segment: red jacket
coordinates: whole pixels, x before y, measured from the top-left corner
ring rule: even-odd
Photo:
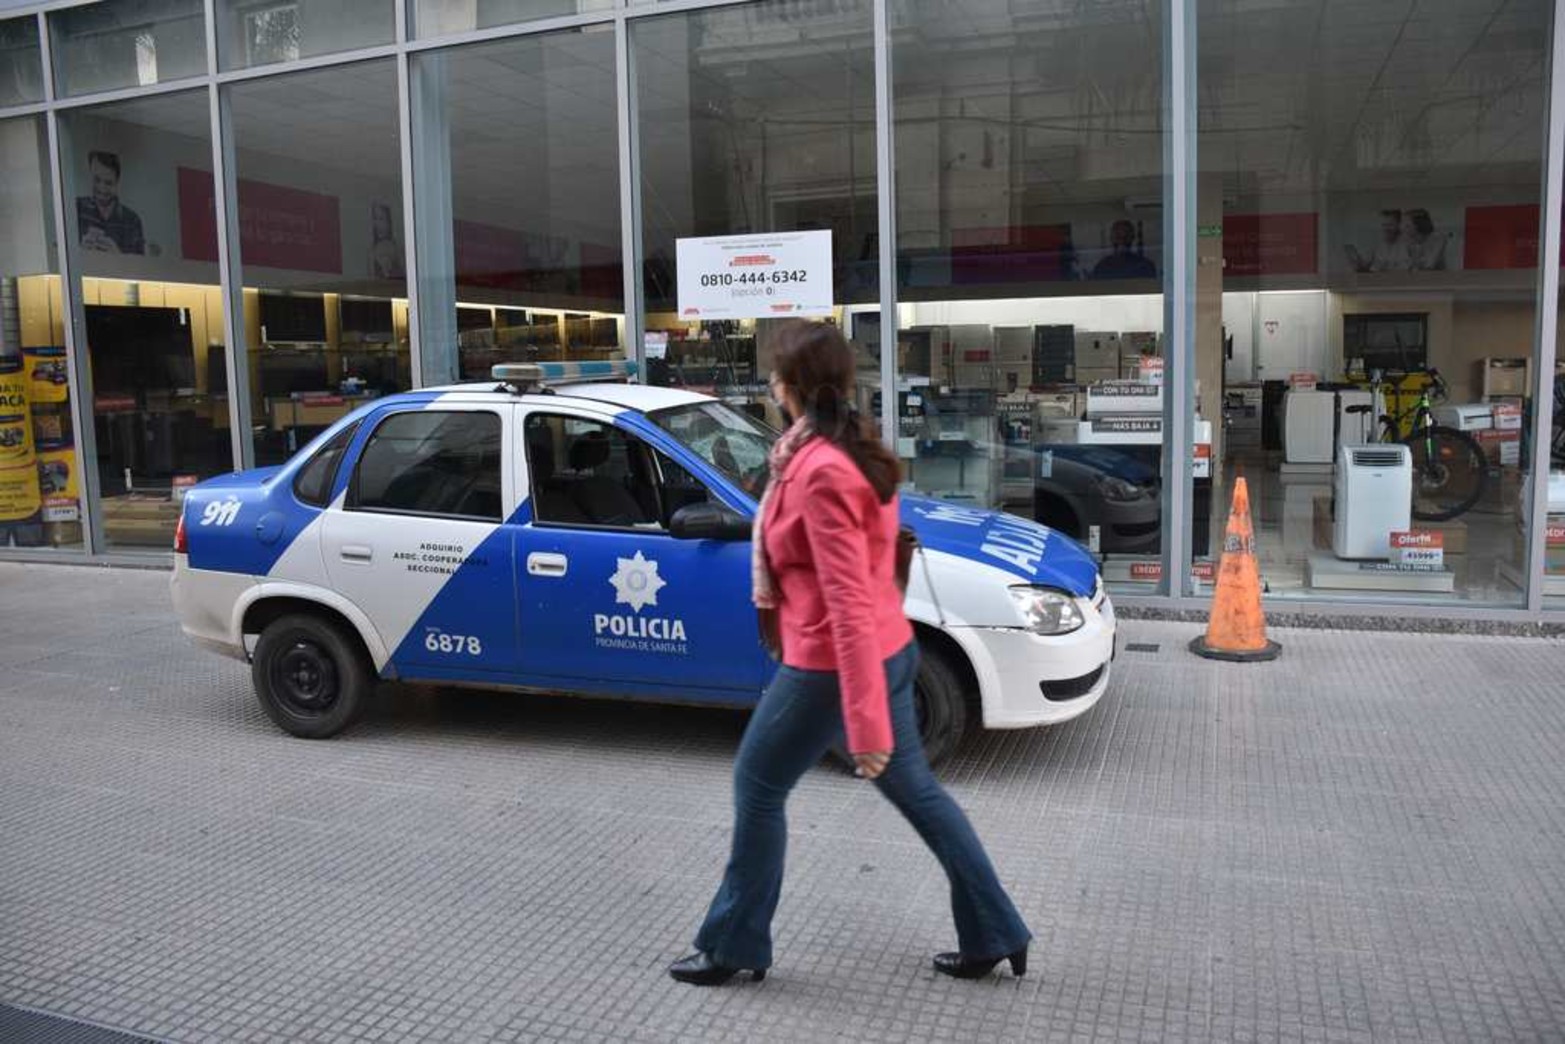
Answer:
[[[892,751],[893,745],[884,663],[914,637],[895,580],[895,559],[899,517],[897,499],[882,505],[868,481],[841,447],[816,437],[797,451],[769,499],[763,530],[769,564],[778,591],[783,663],[796,669],[838,672],[849,752]]]

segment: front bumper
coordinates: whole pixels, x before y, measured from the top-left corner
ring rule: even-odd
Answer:
[[[1084,714],[1100,700],[1110,683],[1117,627],[1112,604],[1105,594],[1095,605],[1082,601],[1086,623],[1079,630],[1063,636],[1044,636],[1019,628],[971,628],[963,635],[981,682],[984,726],[995,729],[1021,728],[1062,723]]]

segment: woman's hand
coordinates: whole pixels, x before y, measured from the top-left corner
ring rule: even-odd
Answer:
[[[882,774],[889,763],[891,756],[890,750],[855,754],[853,758],[856,765],[856,775],[867,780],[873,780]]]

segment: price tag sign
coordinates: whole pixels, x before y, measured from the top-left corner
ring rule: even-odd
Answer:
[[[1390,534],[1391,564],[1399,566],[1443,567],[1444,533],[1437,531],[1410,531],[1406,532],[1394,532]]]
[[[678,239],[676,247],[679,316],[688,320],[781,318],[830,315],[833,307],[831,231],[815,231]]]

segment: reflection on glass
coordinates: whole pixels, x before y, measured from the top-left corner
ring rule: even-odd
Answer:
[[[217,9],[220,66],[225,70],[259,66],[391,43],[395,38],[395,14],[392,0],[335,0],[329,3],[301,3],[296,0],[275,0],[259,3],[242,0],[218,0]]]
[[[616,4],[616,0],[415,0],[415,34],[420,37],[432,37],[472,31],[540,19],[611,10]]]
[[[893,65],[898,214],[897,451],[915,487],[931,496],[979,507],[997,507],[1051,526],[1099,554],[1109,583],[1149,590],[1162,582],[1163,328],[1161,5],[1062,14],[1053,2],[911,0],[894,8]]]
[[[624,270],[622,262],[614,39],[611,33],[567,31],[418,55],[414,72],[424,135],[415,148],[416,209],[428,226],[420,268],[425,382],[486,379],[497,362],[623,359]]]
[[[810,314],[829,313],[859,349],[861,406],[869,413],[879,382],[878,339],[859,336],[878,299],[877,201],[871,4],[858,0],[776,1],[638,20],[632,27],[640,133],[648,377],[652,382],[714,392],[775,423],[780,422],[766,392],[772,357],[767,337],[792,283],[739,286],[759,296],[732,296],[733,313],[710,319],[693,318],[680,286],[679,243],[706,237],[805,232],[829,234],[830,300]]]
[[[44,96],[40,44],[36,18],[28,17],[0,21],[0,107],[41,102]]]
[[[79,465],[70,410],[72,391],[65,349],[61,288],[55,251],[46,134],[41,116],[0,121],[0,226],[7,234],[0,242],[0,403],[0,526],[0,547],[80,547],[82,543]]]
[[[408,388],[411,381],[395,66],[386,60],[240,83],[228,88],[235,135],[245,332],[256,459],[261,465],[282,462],[326,427],[371,398]],[[215,230],[203,230],[203,248],[215,252]],[[210,194],[210,181],[192,182],[189,192]]]
[[[81,310],[75,344],[88,353],[103,525],[111,547],[169,548],[183,490],[201,479],[230,470],[232,462],[224,357],[223,302],[215,253],[188,234],[204,217],[210,200],[186,189],[192,180],[210,182],[211,151],[207,96],[197,91],[62,113],[61,162],[66,178],[68,245],[80,280]]]
[[[54,66],[58,93],[70,96],[140,86],[150,86],[204,74],[207,69],[204,9],[201,0],[106,0],[100,3],[51,11],[48,17],[53,43]]]
[[[1551,4],[1530,0],[1481,16],[1457,2],[1421,5],[1394,25],[1367,19],[1353,6],[1281,2],[1262,12],[1201,0],[1199,12],[1201,119],[1196,360],[1202,405],[1221,412],[1211,451],[1217,494],[1196,529],[1220,542],[1234,476],[1246,476],[1267,589],[1273,598],[1464,600],[1499,605],[1518,604],[1525,593],[1526,554],[1519,491],[1532,456],[1526,444],[1534,361],[1535,293]],[[1359,58],[1376,53],[1373,70]]]
[[[780,432],[744,412],[721,402],[704,402],[654,412],[648,416],[654,423],[697,453],[700,457],[757,499],[761,496],[770,478],[769,453]]]

